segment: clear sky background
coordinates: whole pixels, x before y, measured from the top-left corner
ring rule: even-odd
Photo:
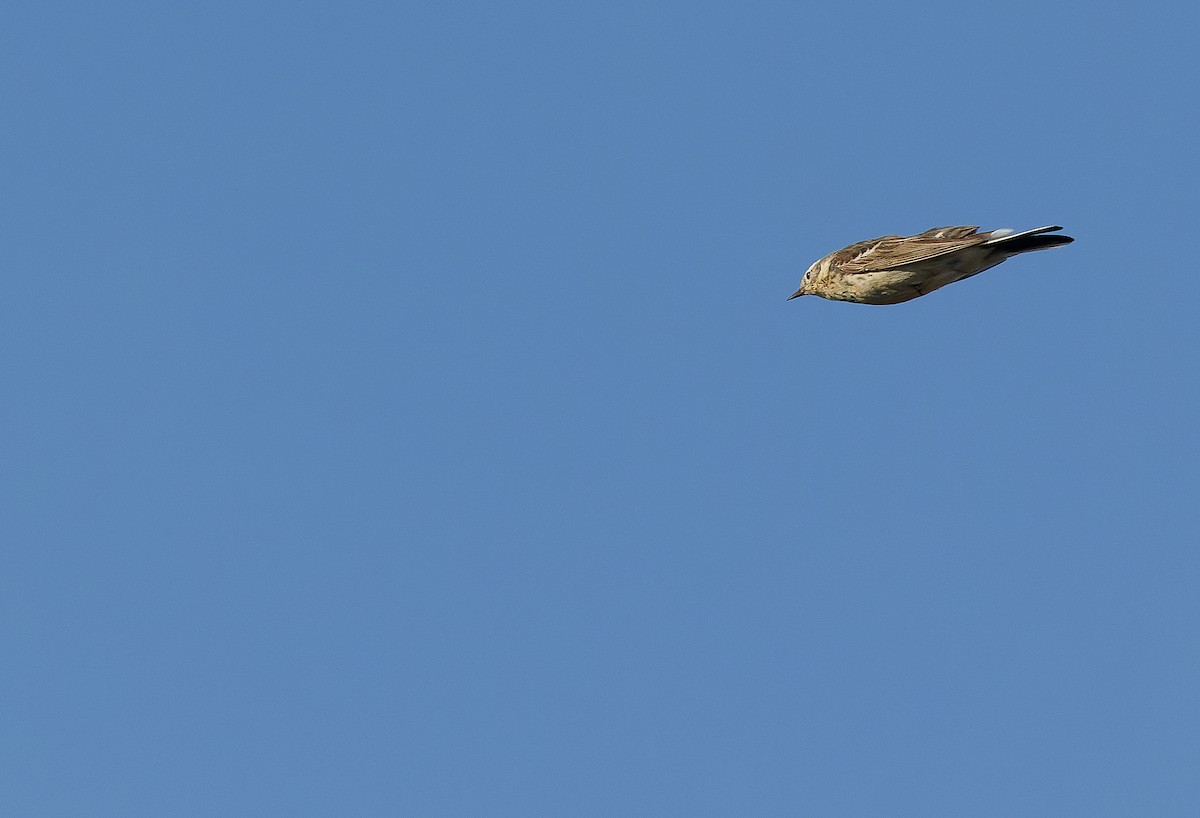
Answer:
[[[0,218],[0,609],[3,643],[0,814],[18,816],[1077,816],[1200,815],[1200,479],[1196,230],[1200,208],[1198,12],[1194,3],[344,3],[48,3],[10,4],[0,26],[3,113]],[[812,260],[859,239],[961,223],[1021,229],[1061,223],[1077,240],[895,308],[787,298]]]

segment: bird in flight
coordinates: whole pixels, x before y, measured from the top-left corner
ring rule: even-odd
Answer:
[[[968,278],[993,267],[1018,254],[1061,246],[1073,242],[1073,237],[1047,234],[1064,229],[1059,226],[1048,226],[1017,233],[1008,228],[979,233],[978,226],[952,226],[935,228],[910,236],[890,235],[853,244],[816,261],[805,273],[799,287],[788,300],[804,295],[816,295],[827,299],[879,305],[895,304],[911,300],[949,284]]]

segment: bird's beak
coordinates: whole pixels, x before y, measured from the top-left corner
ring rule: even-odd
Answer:
[[[791,300],[806,294],[802,285],[796,292],[789,296],[787,300]]]

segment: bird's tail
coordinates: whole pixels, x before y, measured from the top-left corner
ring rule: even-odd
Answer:
[[[985,242],[983,246],[989,246],[1006,254],[1011,255],[1056,247],[1071,243],[1075,239],[1064,235],[1041,235],[1054,231],[1062,230],[1062,226],[1047,226],[1013,234],[997,235]]]

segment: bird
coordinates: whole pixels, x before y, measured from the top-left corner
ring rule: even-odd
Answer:
[[[787,300],[806,295],[815,295],[826,299],[877,305],[888,305],[906,302],[989,269],[1018,254],[1057,247],[1075,241],[1067,235],[1045,235],[1064,229],[1060,226],[1049,226],[1018,232],[1007,228],[978,233],[979,226],[949,226],[935,228],[910,236],[889,235],[856,243],[826,256],[811,265],[803,276],[799,287]]]

